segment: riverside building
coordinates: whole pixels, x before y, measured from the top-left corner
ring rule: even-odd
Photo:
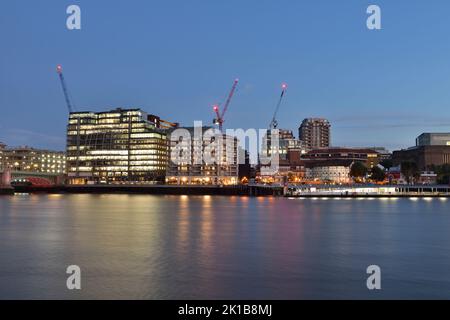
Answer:
[[[119,109],[103,112],[75,112],[70,114],[67,130],[67,167],[69,184],[152,184],[164,181],[168,157],[167,128],[175,125],[162,120],[158,117],[148,114],[140,109]],[[170,124],[165,128],[162,123]]]
[[[334,160],[330,161],[316,161],[307,163],[306,168],[306,179],[310,181],[325,183],[332,183],[343,184],[351,182],[350,173],[350,168],[354,162],[351,160]]]
[[[345,148],[333,147],[331,148],[325,148],[313,150],[310,151],[302,157],[305,163],[313,163],[317,161],[333,161],[350,160],[356,162],[362,162],[370,169],[379,164],[380,160],[379,153],[373,149],[359,148]]]
[[[185,185],[236,185],[239,181],[238,144],[238,139],[229,135],[213,132],[211,127],[182,127],[178,132],[172,131],[168,137],[171,156],[167,167],[166,180],[166,184]],[[180,133],[184,133],[182,137]]]
[[[284,181],[297,182],[301,180],[304,175],[304,168],[301,159],[301,155],[307,153],[301,140],[295,138],[291,130],[283,129],[278,129],[272,137],[272,131],[269,129],[264,137],[261,149],[262,149],[262,155],[269,157],[277,162],[274,166],[272,161],[269,163],[261,164],[257,180],[263,183],[283,183]],[[272,140],[276,140],[274,144]]]
[[[18,147],[8,147],[4,144],[0,143],[0,171],[4,169],[10,169],[11,171],[22,172],[27,172],[42,173],[54,175],[63,175],[66,171],[66,157],[64,152],[53,151],[41,149],[36,149],[28,146]]]
[[[264,139],[262,147],[263,153],[269,156],[274,155],[278,155],[281,160],[288,160],[288,156],[289,152],[294,150],[302,153],[302,154],[306,152],[303,146],[303,142],[300,140],[295,138],[292,131],[287,129],[278,129],[278,133],[275,139],[278,139],[278,143],[272,144],[272,134],[271,130],[268,130]]]
[[[450,133],[422,133],[416,140],[416,145],[417,146],[402,150],[394,151],[392,158],[395,165],[399,165],[403,162],[408,161],[415,162],[420,170],[427,171],[430,167],[446,165],[450,164]]]

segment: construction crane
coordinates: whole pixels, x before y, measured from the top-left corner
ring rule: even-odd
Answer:
[[[214,104],[213,109],[216,114],[216,118],[212,120],[215,125],[219,125],[219,130],[222,132],[223,129],[224,117],[227,111],[235,92],[239,81],[239,79],[235,79],[231,90],[221,113],[220,110],[219,105],[215,105]]]
[[[70,99],[69,94],[62,70],[62,66],[58,64],[57,69],[56,69],[60,79],[62,87],[66,102],[69,112],[70,113],[74,112],[73,111],[73,106]]]
[[[269,125],[269,129],[276,129],[278,126],[278,122],[276,119],[278,112],[284,97],[288,86],[287,85],[286,83],[283,83],[281,86],[282,91],[278,102],[276,108],[271,122]]]

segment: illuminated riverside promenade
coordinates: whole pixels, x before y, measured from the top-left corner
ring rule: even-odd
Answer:
[[[15,193],[39,193],[62,194],[144,194],[177,195],[212,195],[235,196],[276,196],[297,197],[450,197],[450,186],[440,185],[383,186],[369,185],[355,185],[341,186],[319,185],[312,186],[308,185],[291,185],[284,188],[280,186],[258,185],[220,186],[181,186],[159,185],[94,185],[90,186],[54,186],[48,187],[18,186],[14,186]]]
[[[317,185],[319,186],[290,186],[285,193],[286,196],[295,197],[316,197],[320,196],[327,197],[359,197],[363,196],[384,197],[409,197],[413,196],[420,197],[450,197],[450,186],[440,185],[409,185],[411,186],[401,185],[384,186],[368,185],[340,186]]]

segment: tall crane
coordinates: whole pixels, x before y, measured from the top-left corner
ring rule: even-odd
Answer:
[[[278,112],[284,97],[288,86],[287,85],[286,83],[283,83],[281,86],[282,91],[278,102],[276,108],[271,122],[269,125],[269,129],[276,129],[278,126],[278,122],[276,119]]]
[[[62,66],[60,65],[58,65],[56,69],[60,79],[62,87],[66,102],[69,112],[70,113],[74,112],[73,111],[73,106],[70,99],[69,94],[62,70]]]
[[[219,125],[219,130],[222,132],[223,129],[224,117],[227,111],[235,92],[239,81],[239,79],[235,79],[231,90],[221,113],[220,110],[219,105],[215,105],[214,104],[213,109],[216,114],[216,118],[213,121],[214,124]]]

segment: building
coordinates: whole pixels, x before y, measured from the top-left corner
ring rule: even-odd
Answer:
[[[375,151],[379,154],[378,155],[380,162],[384,160],[390,160],[392,157],[392,153],[384,147],[370,147],[366,149],[370,149]]]
[[[395,151],[394,150],[392,158],[394,165],[399,165],[403,162],[415,162],[420,170],[424,171],[428,170],[432,166],[438,166],[446,164],[450,164],[450,146],[442,145],[422,145],[420,146],[412,147],[412,148]]]
[[[288,155],[289,151],[296,150],[301,152],[305,152],[302,141],[299,140],[294,137],[292,130],[282,129],[278,129],[278,143],[272,143],[272,139],[273,139],[271,130],[268,130],[265,137],[264,137],[262,149],[264,154],[270,156],[278,154],[280,160],[287,160]]]
[[[3,155],[4,151],[6,148],[7,147],[6,144],[5,144],[0,141],[0,172],[3,168]]]
[[[450,146],[450,133],[423,133],[418,137],[416,139],[416,145],[417,147],[426,146]]]
[[[312,150],[301,157],[305,163],[317,161],[332,161],[349,160],[353,162],[359,161],[364,163],[369,169],[379,164],[380,160],[379,153],[373,149],[359,148],[326,148],[324,149],[320,149]]]
[[[397,167],[392,167],[387,171],[386,176],[389,183],[390,184],[407,185],[408,183],[406,178],[401,172],[401,166],[395,166]],[[438,180],[438,176],[435,172],[431,171],[421,171],[418,177],[414,178],[414,182],[418,184],[429,185],[433,185],[437,184]]]
[[[297,182],[301,180],[304,176],[304,168],[300,159],[302,154],[306,153],[303,142],[295,138],[291,130],[282,129],[278,129],[278,143],[273,143],[272,131],[268,130],[266,136],[264,137],[262,149],[262,154],[271,158],[278,154],[277,165],[272,168],[273,162],[261,164],[258,179],[260,182],[267,183],[282,183],[286,181]]]
[[[171,126],[169,122],[163,121],[158,117],[148,114],[140,109],[119,109],[103,112],[75,112],[70,114],[67,130],[67,167],[69,184],[150,184],[164,181],[168,158],[167,128]],[[166,126],[162,126],[162,121]]]
[[[276,179],[279,181],[285,181],[293,183],[302,181],[305,177],[305,168],[304,163],[301,158],[302,152],[299,150],[292,149],[288,151],[287,159],[281,159],[279,163],[279,167],[278,174],[279,177],[285,177],[285,179]]]
[[[306,164],[306,174],[305,176],[306,180],[311,181],[322,183],[329,183],[346,184],[351,182],[350,171],[351,166],[354,162],[351,160],[333,160],[331,161],[311,161]]]
[[[388,169],[386,173],[386,177],[390,185],[391,184],[407,184],[407,182],[404,176],[402,175],[400,166],[396,166]]]
[[[309,119],[304,119],[299,128],[299,138],[303,143],[307,150],[311,150],[321,148],[329,148],[331,141],[331,137],[330,130],[331,126],[329,121],[325,119],[319,118],[307,118]]]
[[[36,149],[28,146],[18,147],[8,147],[4,144],[0,144],[0,170],[7,169],[17,172],[27,172],[42,173],[54,175],[63,175],[66,171],[66,156],[64,152],[53,151],[41,149]]]
[[[168,138],[170,154],[170,159],[167,166],[166,179],[166,184],[187,185],[235,185],[239,183],[238,146],[238,140],[234,137],[219,133],[211,127],[183,127],[175,131],[170,132]]]
[[[436,185],[438,181],[438,176],[435,172],[431,171],[425,171],[421,172],[418,182],[419,184],[432,185]]]
[[[238,178],[241,183],[248,183],[250,180],[255,178],[255,173],[251,165],[250,160],[250,156],[248,151],[240,147],[238,147]]]
[[[399,166],[403,162],[415,162],[421,171],[426,171],[434,166],[439,166],[447,164],[450,164],[450,133],[423,133],[416,138],[416,146],[411,148],[394,151],[392,157],[394,165]]]

